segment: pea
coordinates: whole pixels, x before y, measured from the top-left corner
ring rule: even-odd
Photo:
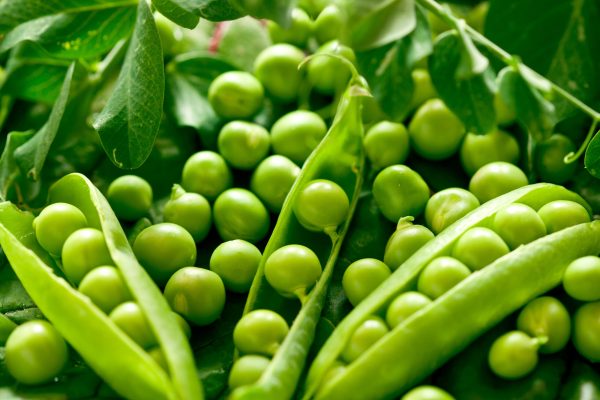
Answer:
[[[336,58],[327,56],[316,57],[309,62],[307,66],[307,77],[308,81],[316,91],[326,95],[333,95],[340,92],[345,88],[351,77],[351,73],[347,66],[340,60]],[[353,63],[356,63],[356,57],[352,49],[335,41],[331,41],[322,45],[315,54],[335,54],[344,58]]]
[[[494,230],[508,245],[512,249],[524,244],[530,243],[546,234],[546,228],[540,216],[530,207],[526,205],[518,203],[514,203],[506,206],[497,212],[494,218],[493,223]]]
[[[391,236],[386,245],[384,255],[384,262],[391,270],[395,270],[407,260],[411,256],[425,244],[434,238],[434,234],[429,229],[424,226],[404,222],[399,224],[397,229]]]
[[[479,200],[482,204],[501,195],[528,184],[528,180],[524,172],[516,166],[506,162],[499,161],[487,164],[478,169],[471,179],[469,185],[469,189]]]
[[[515,122],[516,116],[515,110],[511,109],[507,103],[503,99],[498,90],[494,97],[494,107],[496,114],[496,118],[498,126],[505,126],[510,125]]]
[[[403,124],[387,121],[381,121],[372,126],[366,133],[364,141],[364,146],[366,154],[373,168],[377,170],[396,164],[401,164],[407,159],[409,152],[409,139],[407,130]]]
[[[180,187],[177,184],[172,193],[170,198],[166,203],[163,210],[163,218],[165,222],[176,224],[181,226],[189,232],[196,243],[206,238],[210,230],[212,223],[211,208],[207,199],[203,196],[196,193],[186,192]]]
[[[86,227],[88,223],[84,214],[76,207],[70,204],[64,203],[56,203],[46,206],[39,215],[34,219],[33,226],[37,240],[44,250],[45,250],[55,257],[60,256],[66,239],[74,232],[79,229]]]
[[[194,265],[197,255],[195,242],[190,233],[180,226],[172,223],[159,223],[142,230],[136,238],[133,247],[135,255],[141,264],[147,271],[154,280],[160,284],[164,284],[174,272],[186,266]]]
[[[440,99],[429,99],[417,110],[408,127],[412,147],[416,153],[429,160],[440,160],[448,158],[458,151],[460,144],[465,133],[465,128],[461,121],[452,113]]]
[[[456,285],[469,276],[471,272],[468,267],[463,264],[459,261],[451,257],[442,256],[432,260],[423,270],[419,276],[417,284],[418,291],[432,299],[436,299],[451,289]]]
[[[568,265],[563,276],[563,286],[568,295],[577,300],[584,301],[596,301],[600,300],[600,257],[594,256],[587,256],[575,260]]]
[[[590,221],[590,216],[588,212],[581,204],[567,200],[558,200],[547,203],[538,210],[538,213],[545,225],[548,233],[553,233],[565,228]]]
[[[228,385],[232,389],[243,386],[252,384],[258,381],[264,372],[268,367],[270,363],[270,359],[266,357],[257,355],[245,355],[236,360],[231,369],[228,381]]]
[[[426,204],[425,213],[425,219],[428,226],[436,235],[475,209],[480,205],[478,200],[473,194],[466,190],[459,188],[450,188],[438,192],[431,197]]]
[[[349,340],[341,354],[342,359],[346,362],[350,363],[355,360],[389,332],[389,329],[383,320],[378,317],[370,317],[359,326],[351,336]]]
[[[251,192],[245,189],[237,188],[227,190],[220,195],[214,203],[213,213],[215,225],[220,236],[224,240],[242,239],[252,243],[258,242],[264,238],[268,232],[270,223],[268,211],[258,198]]]
[[[437,387],[428,385],[423,385],[415,388],[406,393],[400,400],[454,400],[454,397],[453,397],[445,391]]]
[[[339,8],[334,4],[329,4],[318,15],[314,23],[314,35],[320,45],[338,38],[339,33],[343,27],[344,22]]]
[[[125,333],[134,341],[144,349],[148,349],[157,345],[157,341],[144,314],[138,304],[132,301],[128,301],[119,305],[109,314],[109,318]]]
[[[535,166],[541,180],[547,182],[559,184],[563,184],[569,180],[574,174],[577,167],[577,163],[568,164],[564,163],[564,157],[568,154],[576,151],[575,145],[571,139],[564,135],[560,134],[554,134],[550,137],[536,146],[534,160]]]
[[[65,242],[62,251],[62,264],[63,270],[68,279],[72,281],[77,286],[86,274],[93,269],[99,266],[114,264],[106,244],[104,234],[99,230],[92,228],[83,228],[72,233]]]
[[[273,98],[282,102],[291,102],[297,98],[302,81],[302,76],[298,68],[305,56],[303,51],[292,45],[282,43],[267,47],[257,57],[254,63],[254,73],[266,90]]]
[[[250,188],[269,209],[273,212],[279,213],[281,210],[286,197],[300,172],[300,168],[289,159],[280,155],[272,155],[263,160],[255,170],[252,176],[250,184]]]
[[[323,231],[327,233],[334,231],[346,220],[349,212],[349,200],[347,195],[343,189],[333,181],[322,179],[318,179],[310,182],[303,188],[300,191],[295,200],[293,207],[294,214],[298,220],[306,229],[319,232]]]
[[[287,322],[278,314],[270,310],[262,309],[250,311],[239,320],[234,329],[233,336],[234,343],[237,349],[244,354],[259,354],[269,356],[273,356],[289,332],[289,328]]]
[[[308,288],[312,287],[318,280],[322,272],[322,268],[319,260],[315,253],[307,247],[300,245],[293,244],[284,246],[274,251],[266,261],[264,271],[265,277],[271,286],[277,290],[282,295],[286,297],[298,297],[303,301]]]
[[[462,165],[466,173],[471,176],[479,169],[485,165],[493,162],[502,161],[514,164],[518,162],[520,155],[519,145],[516,139],[510,134],[500,129],[495,129],[488,133],[483,135],[468,133],[465,137],[461,145],[460,152],[460,157]]]
[[[592,362],[600,362],[600,302],[592,302],[581,305],[574,315],[573,336],[573,342],[578,352],[587,359]]]
[[[381,261],[371,258],[366,258],[355,261],[348,266],[343,275],[342,282],[342,286],[347,297],[351,304],[355,306],[363,300],[391,275],[391,272],[387,265]]]
[[[210,151],[201,151],[192,155],[186,162],[183,168],[182,175],[182,187],[187,191],[197,193],[205,197],[207,200],[212,201],[221,193],[232,186],[233,182],[232,174],[223,157],[217,153]]]
[[[251,73],[240,71],[229,71],[220,75],[211,82],[208,92],[208,99],[215,112],[220,116],[226,119],[246,119],[251,117],[257,113],[263,104],[264,90],[262,84]]]
[[[336,360],[332,364],[330,368],[326,371],[324,375],[323,380],[325,382],[333,381],[336,377],[342,374],[346,371],[347,365],[343,362]],[[318,398],[322,390],[323,386],[320,386],[316,393],[316,397]]]
[[[493,343],[488,356],[488,362],[491,369],[496,375],[505,379],[518,379],[527,375],[533,371],[537,365],[538,359],[537,351],[540,344],[538,340],[530,337],[520,331],[511,331],[501,336],[497,339]]]
[[[285,42],[292,44],[299,47],[305,47],[313,29],[313,22],[305,11],[300,8],[293,8],[291,13],[290,24],[289,28],[284,28],[272,21],[268,21],[267,25],[272,41],[276,43]]]
[[[131,295],[123,279],[121,272],[112,266],[101,266],[95,268],[85,275],[79,286],[79,291],[90,298],[94,304],[107,314],[111,312],[118,305],[126,301],[132,300]]]
[[[453,248],[452,252],[452,256],[468,266],[472,271],[479,270],[490,264],[497,259],[509,253],[510,250],[508,246],[497,233],[490,229],[482,227],[475,227],[468,230],[458,239]]]
[[[155,347],[147,351],[150,356],[163,370],[168,371],[168,365],[164,354],[161,348],[159,347]]]
[[[284,115],[275,122],[271,129],[271,142],[274,153],[284,156],[288,158],[300,166],[304,162],[325,136],[327,132],[327,126],[322,118],[317,114],[311,111],[297,110]]]
[[[226,288],[231,291],[239,293],[248,293],[257,270],[262,256],[260,250],[252,244],[246,241],[237,239],[225,242],[219,245],[213,252],[210,259],[210,270],[214,272],[220,276]]]
[[[169,279],[165,287],[164,295],[173,310],[183,316],[188,320],[198,326],[203,326],[208,325],[217,320],[220,316],[223,310],[225,303],[225,288],[221,279],[215,272],[206,269],[191,266],[182,268],[175,272]]]
[[[554,297],[544,296],[533,300],[524,307],[519,314],[517,321],[517,328],[521,331],[533,337],[539,338],[545,342],[538,349],[542,353],[555,353],[563,349],[566,345],[570,336],[570,327],[571,323],[569,313],[562,303]]]
[[[413,314],[431,303],[431,299],[419,292],[413,291],[405,292],[396,297],[389,306],[386,312],[386,323],[392,328],[396,327]]]
[[[270,145],[270,137],[268,131],[260,125],[251,122],[241,121],[232,121],[223,126],[218,137],[218,148],[220,153],[230,165],[236,168],[244,170],[250,170],[256,167],[268,154]]]
[[[116,216],[120,219],[127,221],[134,221],[147,215],[152,204],[153,196],[152,188],[146,180],[136,175],[124,175],[112,181],[108,188],[107,195],[107,199]]]
[[[418,173],[406,166],[402,165],[394,165],[381,170],[374,180],[372,189],[374,198],[380,210],[385,217],[392,222],[397,223],[401,217],[411,216],[416,218],[424,211],[426,204],[429,199],[429,188],[423,179]]]
[[[49,382],[62,371],[68,360],[68,351],[66,343],[60,334],[49,322],[42,320],[31,320],[16,327],[7,339],[4,351],[4,359],[7,369],[11,376],[21,383],[28,385],[36,385]]]
[[[436,97],[437,93],[431,81],[431,77],[427,69],[421,68],[415,68],[411,73],[413,81],[414,87],[409,109],[415,109],[420,106],[427,101]]]

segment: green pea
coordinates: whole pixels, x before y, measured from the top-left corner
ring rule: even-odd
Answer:
[[[568,295],[577,300],[584,301],[596,301],[600,300],[600,257],[594,256],[587,256],[575,260],[568,265],[563,276],[563,286]]]
[[[351,73],[348,67],[340,60],[336,58],[327,56],[320,56],[313,59],[307,64],[307,77],[308,81],[316,91],[326,95],[333,95],[340,92],[345,88],[351,77]],[[331,41],[322,45],[315,54],[335,54],[344,58],[353,63],[356,63],[356,57],[354,52],[351,48],[341,44],[337,41]]]
[[[356,306],[390,276],[391,272],[387,265],[381,261],[371,258],[365,258],[356,261],[349,265],[343,274],[342,285],[345,294],[352,305]]]
[[[334,4],[329,4],[318,15],[314,23],[314,35],[320,45],[330,41],[337,39],[340,32],[343,27],[344,22],[339,8]]]
[[[441,296],[470,275],[471,272],[469,268],[456,259],[451,257],[443,256],[434,259],[425,267],[419,276],[417,284],[418,291],[432,299],[435,299]]]
[[[395,270],[407,260],[411,256],[424,245],[435,237],[433,233],[429,229],[422,225],[413,225],[412,223],[401,221],[398,225],[397,229],[391,236],[386,245],[384,255],[384,262],[391,270]]]
[[[166,203],[163,210],[163,218],[165,222],[176,224],[181,226],[189,232],[196,243],[205,239],[209,232],[212,224],[211,209],[208,200],[203,196],[197,193],[185,192],[180,186],[175,185],[170,198]]]
[[[289,328],[287,322],[278,314],[270,310],[262,309],[250,311],[239,320],[234,329],[233,336],[233,340],[236,348],[244,354],[260,354],[268,356],[273,356],[289,332]]]
[[[476,227],[468,230],[458,239],[453,248],[452,252],[452,256],[468,266],[472,271],[479,270],[490,264],[497,259],[509,253],[510,250],[508,246],[497,233],[490,229],[482,227]]]
[[[520,155],[520,151],[518,142],[514,136],[500,129],[495,129],[488,133],[483,135],[468,133],[465,137],[461,145],[460,152],[460,157],[462,165],[466,173],[471,176],[483,166],[492,162],[502,161],[514,164],[518,162]]]
[[[459,188],[450,188],[438,192],[431,197],[426,204],[425,213],[425,219],[428,226],[436,235],[481,205],[478,200],[473,194],[466,190]]]
[[[399,325],[410,316],[428,305],[433,301],[420,292],[410,291],[401,294],[392,301],[386,312],[386,321],[389,326],[393,328]]]
[[[409,139],[407,130],[403,124],[389,121],[381,121],[370,128],[366,133],[364,141],[364,146],[366,154],[373,168],[377,170],[396,164],[401,164],[407,159],[409,152]]]
[[[517,328],[529,335],[543,340],[544,342],[539,349],[540,353],[555,353],[563,349],[569,340],[571,323],[569,313],[562,303],[554,297],[544,296],[533,300],[524,307],[519,314],[517,321]]]
[[[150,356],[163,370],[168,371],[168,365],[164,354],[161,348],[159,347],[155,347],[147,351]]]
[[[505,126],[510,125],[514,122],[516,118],[516,114],[515,110],[511,109],[507,103],[503,99],[499,91],[494,95],[494,107],[496,114],[496,118],[498,126]]]
[[[600,302],[590,302],[579,307],[574,316],[573,335],[573,342],[578,352],[585,358],[592,362],[600,362]]]
[[[120,219],[127,221],[134,221],[147,215],[152,204],[153,196],[152,188],[146,180],[136,175],[125,175],[116,179],[109,185],[107,193],[107,199],[116,216]]]
[[[264,90],[262,84],[251,73],[240,71],[228,71],[215,78],[210,85],[208,92],[208,99],[215,112],[220,116],[226,119],[244,119],[249,118],[256,114],[263,105]]]
[[[267,47],[257,57],[254,63],[254,72],[259,81],[262,83],[266,90],[273,98],[282,102],[290,102],[295,100],[298,96],[302,81],[302,76],[298,68],[305,56],[304,52],[298,48],[289,44],[282,43]]]
[[[133,250],[137,258],[141,264],[155,281],[161,285],[165,283],[173,273],[182,268],[187,266],[194,265],[197,253],[195,243],[193,238],[187,230],[180,226],[172,223],[165,222],[150,226],[139,233],[133,245]]]
[[[547,203],[538,210],[538,213],[545,225],[548,233],[553,233],[565,228],[590,221],[590,216],[588,212],[581,204],[567,200],[558,200]]]
[[[270,363],[270,359],[266,357],[257,355],[247,355],[241,357],[235,361],[231,369],[228,381],[229,388],[234,389],[243,386],[252,384],[258,381],[264,372],[268,367]]]
[[[286,157],[299,165],[303,164],[304,162],[325,136],[327,132],[327,126],[322,118],[317,114],[311,111],[301,110],[297,110],[284,115],[275,122],[271,129],[271,143],[273,148],[273,152]]]
[[[108,314],[118,305],[126,301],[132,300],[131,295],[123,279],[121,272],[112,266],[102,266],[95,268],[85,275],[78,288],[81,293],[89,297],[95,305]]]
[[[70,204],[64,203],[56,203],[46,206],[39,215],[34,219],[33,226],[36,235],[36,239],[43,248],[55,257],[60,257],[63,246],[67,238],[74,232],[79,229],[85,228],[88,224],[86,217],[78,208]]]
[[[250,184],[251,189],[269,209],[270,211],[278,213],[281,211],[286,197],[300,172],[300,168],[286,157],[279,155],[272,155],[263,160],[255,170],[252,176]]]
[[[378,317],[371,317],[363,322],[353,333],[341,354],[342,359],[346,362],[350,363],[355,360],[389,332],[389,329],[383,320]]]
[[[313,22],[306,12],[299,8],[296,7],[292,9],[290,19],[290,25],[288,28],[284,28],[272,21],[268,21],[267,25],[272,41],[276,43],[281,42],[289,43],[299,47],[305,47],[313,29]]]
[[[277,290],[282,295],[286,297],[297,297],[304,301],[307,290],[317,282],[322,272],[322,268],[319,260],[317,256],[312,250],[305,246],[293,244],[284,246],[274,251],[266,261],[264,269],[265,277],[271,286]]]
[[[119,305],[109,314],[109,318],[134,341],[143,348],[148,349],[157,345],[157,340],[146,318],[138,304],[132,301],[128,301]]]
[[[187,160],[183,168],[181,185],[187,191],[197,193],[205,197],[207,200],[212,201],[221,193],[232,186],[233,182],[233,176],[223,157],[217,153],[210,151],[202,151],[194,154]]]
[[[488,356],[488,362],[491,369],[497,376],[506,379],[519,379],[531,373],[536,367],[538,360],[538,355],[537,353],[540,343],[538,339],[532,338],[520,331],[511,331],[501,336],[497,339],[493,343]]]
[[[293,207],[294,214],[298,220],[306,229],[319,232],[323,231],[327,233],[334,231],[345,221],[348,215],[350,206],[348,197],[344,190],[335,182],[323,179],[318,179],[310,182],[303,188],[300,191],[295,200]]]
[[[191,266],[182,268],[175,272],[169,279],[165,287],[164,295],[172,309],[179,314],[185,317],[189,321],[198,326],[203,326],[208,325],[217,320],[220,316],[223,310],[225,303],[225,288],[221,279],[215,272],[206,269]]]
[[[418,173],[406,166],[402,165],[393,165],[382,170],[375,178],[372,189],[374,198],[380,210],[385,217],[392,222],[397,223],[401,217],[411,216],[416,218],[424,211],[426,204],[429,199],[429,189],[426,183]]]
[[[213,252],[210,259],[210,270],[214,272],[220,276],[226,288],[231,291],[239,293],[248,293],[259,265],[262,255],[259,249],[252,244],[246,241],[237,239],[225,242],[219,245]]]
[[[6,368],[12,377],[19,382],[28,385],[36,385],[49,382],[63,370],[68,360],[68,349],[66,343],[60,334],[49,322],[42,320],[31,320],[16,327],[7,339],[4,351],[4,360]]]
[[[528,184],[528,180],[524,172],[515,165],[501,161],[487,164],[478,169],[471,179],[469,185],[469,189],[478,199],[482,204],[494,198]]]
[[[100,230],[92,228],[83,228],[72,233],[65,242],[62,251],[62,264],[63,270],[68,279],[76,285],[78,285],[86,274],[96,267],[104,265],[113,265],[112,259],[106,244],[104,235]]]
[[[493,229],[508,245],[512,249],[524,244],[526,244],[546,235],[546,228],[540,216],[530,207],[526,205],[518,203],[514,203],[506,206],[497,212],[493,221]]]
[[[242,239],[252,243],[255,243],[263,239],[269,231],[270,219],[267,209],[253,193],[245,189],[237,188],[225,190],[216,200],[213,209],[213,214],[215,225],[220,236],[224,240]]]
[[[270,145],[270,139],[269,132],[261,126],[255,123],[243,121],[232,121],[223,126],[218,137],[218,148],[220,153],[226,160],[231,165],[236,168],[244,170],[250,170],[255,168],[268,154]]]
[[[323,382],[327,382],[332,381],[338,376],[342,374],[346,371],[347,365],[339,360],[335,360],[332,364],[330,368],[326,371],[323,378]],[[318,398],[320,393],[322,390],[323,386],[320,386],[316,393],[316,397]]]
[[[564,157],[568,154],[577,150],[572,140],[566,136],[561,134],[553,134],[551,137],[539,143],[536,147],[534,160],[536,169],[542,181],[559,184],[563,184],[569,180],[575,173],[577,166],[575,162],[568,164],[564,163]]]
[[[454,400],[454,397],[453,397],[445,391],[437,387],[428,385],[423,385],[415,388],[406,393],[400,400]]]

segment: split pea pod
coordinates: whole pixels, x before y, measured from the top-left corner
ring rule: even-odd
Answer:
[[[335,262],[358,200],[363,179],[364,155],[362,146],[363,134],[360,107],[361,98],[366,93],[361,84],[351,85],[342,98],[334,121],[326,136],[308,159],[286,199],[277,223],[265,250],[246,303],[245,314],[258,309],[269,309],[278,312],[291,324],[291,329],[275,354],[268,367],[256,383],[238,388],[232,394],[232,399],[288,399],[292,397],[303,369],[312,343]],[[315,285],[301,302],[296,299],[285,299],[270,285],[265,276],[265,262],[277,250],[289,244],[299,244],[310,248],[317,256],[324,267],[321,275]],[[326,179],[340,186],[349,198],[349,209],[345,218],[333,232],[312,232],[302,225],[295,215],[293,209],[301,192],[308,184],[317,179]]]
[[[569,262],[581,256],[600,252],[600,222],[590,223],[569,228],[518,248],[480,271],[476,271],[449,291],[399,325],[351,364],[344,371],[327,382],[323,382],[324,375],[340,355],[351,335],[364,320],[383,311],[398,294],[413,289],[420,273],[430,261],[437,257],[450,255],[453,245],[466,230],[476,226],[491,227],[495,213],[507,205],[518,202],[536,209],[553,200],[572,200],[587,206],[580,197],[562,187],[548,184],[535,184],[516,190],[491,201],[478,208],[441,233],[438,237],[424,246],[408,260],[385,282],[356,308],[340,323],[314,361],[306,382],[305,397],[354,399],[357,394],[370,398],[387,398],[391,395],[401,393],[429,374],[479,335],[532,298],[559,284],[564,269]]]

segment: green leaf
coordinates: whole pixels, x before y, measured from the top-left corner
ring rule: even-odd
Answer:
[[[186,0],[152,0],[152,3],[160,13],[172,21],[185,28],[192,29],[199,23],[199,17],[193,13],[187,7],[188,5]]]
[[[600,179],[600,131],[595,133],[595,134],[588,147],[586,151],[584,160],[585,166],[589,173],[595,177]]]
[[[254,61],[259,53],[271,44],[270,38],[264,26],[258,21],[250,17],[246,17],[230,22],[225,26],[218,49],[218,53],[222,58],[241,69],[249,71],[253,71],[253,67]]]
[[[67,12],[73,13],[86,11],[99,10],[110,8],[127,6],[136,4],[138,0],[5,0],[0,2],[0,32],[6,32],[18,25],[24,22],[44,16]]]
[[[518,72],[510,67],[507,67],[500,72],[498,79],[500,94],[509,109],[515,110],[517,119],[525,126],[536,142],[548,138],[557,122],[557,118],[554,105],[549,101],[543,97],[541,93],[520,73],[521,67]]]
[[[228,3],[245,15],[248,15],[257,19],[267,19],[272,20],[284,27],[288,27],[290,23],[291,11],[296,4],[298,0],[262,0],[258,1],[252,0],[229,0]],[[186,0],[189,1],[195,1],[193,0]],[[195,0],[199,1],[203,0]]]
[[[164,70],[162,52],[159,36],[150,10],[145,1],[139,1],[138,13],[134,32],[115,89],[104,108],[94,123],[94,128],[98,131],[105,151],[112,162],[120,168],[136,168],[143,164],[150,153],[159,128],[162,114],[164,91]]]
[[[43,17],[21,24],[6,35],[0,46],[0,52],[6,51],[23,41],[31,41],[37,43],[53,56],[60,58],[89,58],[103,54],[109,50],[121,39],[129,35],[135,21],[136,8],[132,6],[77,13],[66,13]]]
[[[432,81],[439,95],[446,104],[464,123],[467,131],[482,134],[489,132],[496,126],[496,120],[493,100],[494,96],[495,83],[493,73],[489,68],[480,73],[475,69],[471,69],[470,77],[458,78],[459,72],[464,64],[463,59],[465,54],[464,45],[459,35],[451,31],[438,37],[434,47],[434,51],[429,61],[429,69]],[[475,59],[473,65],[478,63]]]
[[[414,0],[384,0],[380,1],[364,0],[346,0],[341,3],[341,8],[347,19],[346,31],[342,34],[346,41],[356,50],[365,50],[379,47],[396,41],[404,37],[414,30],[416,23],[415,7]]]
[[[210,21],[222,21],[238,19],[243,16],[243,15],[239,9],[233,6],[229,0],[179,0],[182,6],[201,17]]]
[[[15,159],[22,173],[32,180],[38,180],[43,166],[49,151],[58,131],[71,91],[72,83],[76,64],[74,62],[68,70],[63,83],[60,94],[53,107],[48,120],[40,130],[36,132],[32,138],[17,148],[14,153]]]
[[[585,102],[600,95],[600,72],[598,68],[600,64],[600,23],[600,3],[596,0],[565,0],[557,1],[535,0],[491,0],[489,12],[486,19],[485,32],[488,37],[509,52],[518,55],[525,64],[537,71]],[[557,103],[558,114],[561,119],[572,110],[572,106],[562,101]]]
[[[23,145],[33,136],[34,132],[32,129],[31,131],[21,132],[12,132],[8,134],[5,146],[0,159],[0,200],[6,200],[9,191],[15,179],[20,175],[20,171],[16,161],[14,153],[17,148]]]
[[[466,24],[464,20],[459,20],[457,32],[462,46],[460,60],[455,75],[456,79],[460,80],[464,80],[472,78],[477,75],[483,74],[489,68],[489,60],[479,52],[470,37],[466,32]]]

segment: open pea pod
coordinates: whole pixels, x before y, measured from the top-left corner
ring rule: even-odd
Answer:
[[[362,398],[384,398],[400,393],[426,376],[486,330],[534,297],[557,285],[567,264],[575,258],[600,252],[600,222],[584,224],[552,234],[513,251],[482,270],[475,272],[451,290],[399,325],[330,381],[324,382],[323,377],[340,355],[356,328],[366,319],[381,312],[398,294],[413,289],[420,273],[430,261],[437,257],[449,255],[456,240],[467,230],[476,226],[491,227],[495,213],[507,205],[515,202],[526,204],[537,210],[546,203],[556,200],[572,200],[590,208],[579,196],[560,186],[542,183],[523,187],[487,202],[445,230],[414,254],[368,297],[359,304],[336,328],[313,362],[305,384],[305,398],[315,397],[320,399],[355,398],[359,393]]]
[[[69,174],[58,181],[50,188],[49,203],[66,202],[78,207],[85,215],[90,226],[103,231],[111,257],[120,271],[131,293],[144,313],[164,353],[170,373],[166,373],[148,354],[124,333],[98,308],[87,298],[54,273],[56,269],[55,263],[36,241],[32,227],[33,215],[20,211],[10,203],[0,203],[0,242],[15,272],[32,299],[44,314],[98,375],[120,394],[130,399],[203,399],[201,384],[197,377],[192,354],[188,343],[160,291],[136,259],[116,217],[105,198],[85,176],[78,174]]]
[[[288,399],[293,396],[313,340],[336,259],[356,206],[362,185],[365,160],[362,144],[363,134],[360,103],[366,92],[360,84],[350,86],[342,98],[332,125],[326,136],[305,163],[285,202],[280,215],[265,250],[246,303],[245,313],[258,309],[268,308],[277,312],[292,322],[290,330],[265,372],[255,384],[238,388],[232,395],[232,399]],[[268,283],[264,274],[265,262],[272,253],[279,248],[289,244],[300,244],[311,248],[317,255],[324,266],[323,273],[302,304],[296,299],[286,299],[279,295]],[[346,193],[350,200],[350,208],[347,218],[331,236],[331,240],[323,233],[310,232],[299,223],[292,210],[300,190],[314,179],[326,179],[336,182]]]

